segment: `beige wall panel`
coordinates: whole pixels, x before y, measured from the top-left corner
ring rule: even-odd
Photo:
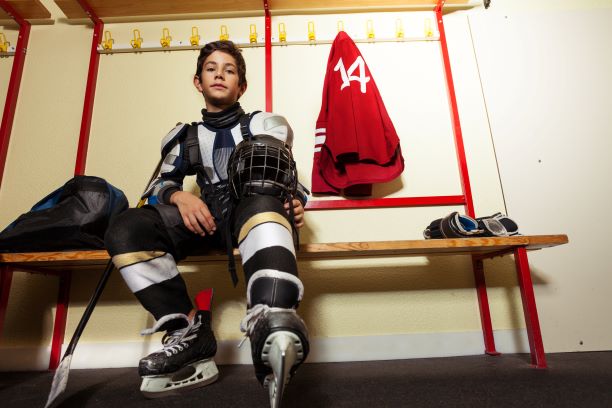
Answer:
[[[8,152],[3,181],[0,190],[0,229],[4,227],[48,193],[61,185],[73,175],[79,132],[91,35],[91,29],[82,26],[46,25],[32,27]],[[11,290],[6,325],[3,336],[3,343],[10,345],[47,345],[50,339],[58,280],[52,277],[41,277],[15,272]],[[0,64],[7,81],[10,75],[9,59],[3,59]],[[1,100],[4,107],[5,91]]]
[[[50,276],[34,275],[16,271],[13,275],[11,289],[2,338],[2,345],[7,347],[16,346],[36,346],[45,347],[51,342],[53,323],[57,298],[58,280]],[[0,370],[3,364],[0,363]]]
[[[610,99],[612,60],[612,30],[609,23],[612,17],[612,2],[608,2],[608,9],[547,11],[529,12],[514,10],[503,13],[470,16],[478,59],[482,74],[484,95],[487,102],[508,209],[528,233],[568,233],[570,244],[559,249],[541,252],[530,256],[545,345],[548,350],[568,351],[583,350],[608,350],[612,345],[612,325],[605,315],[612,306],[609,293],[612,282],[607,254],[611,222],[606,216],[612,196],[611,180],[612,168],[610,160],[612,125],[610,118]],[[588,33],[593,40],[584,40],[584,33]]]
[[[193,85],[198,51],[187,50],[175,52],[157,52],[102,55],[101,59],[86,174],[103,177],[124,191],[131,205],[135,206],[160,158],[160,144],[163,137],[179,122],[188,123],[201,120],[201,110],[204,106],[204,101]],[[264,110],[263,49],[244,49],[243,54],[247,64],[248,90],[240,101],[246,111]],[[155,33],[156,37],[161,36],[163,26],[169,26],[170,32],[178,41],[180,32],[185,40],[191,32],[191,27],[198,24],[208,29],[212,25],[199,22],[174,22],[170,23],[142,23],[138,25],[146,42],[145,33]],[[128,42],[131,27],[123,23],[106,27],[116,39],[116,44]],[[212,34],[201,28],[199,34],[204,38],[213,39]],[[248,20],[241,25],[234,22],[237,32],[239,27],[245,27],[248,34]],[[233,27],[230,21],[225,21],[229,32]],[[187,188],[194,188],[194,181],[186,183]]]
[[[4,178],[0,193],[0,205],[3,209],[0,215],[0,224],[7,224],[50,191],[61,185],[73,174],[82,108],[91,30],[80,26],[32,26],[31,32],[6,164]]]

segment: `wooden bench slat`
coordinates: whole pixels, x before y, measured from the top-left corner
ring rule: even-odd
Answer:
[[[568,243],[568,235],[531,235],[533,236],[497,237],[427,240],[404,240],[360,242],[318,243],[302,244],[297,259],[318,259],[340,257],[403,256],[478,254],[483,255],[512,250],[516,247],[525,247],[529,250],[533,250],[560,245]],[[105,264],[108,260],[110,255],[104,250],[92,251],[43,252],[29,253],[0,253],[0,263],[25,266],[58,267],[66,265],[77,265],[84,266]],[[201,256],[191,256],[181,263],[195,263],[209,261],[220,261],[225,260],[225,252],[216,250]],[[237,249],[234,254],[239,255]]]

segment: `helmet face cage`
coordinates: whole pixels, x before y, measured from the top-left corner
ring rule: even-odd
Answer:
[[[258,194],[275,196],[282,200],[286,199],[288,195],[295,195],[297,188],[297,169],[290,150],[283,142],[271,136],[263,135],[258,135],[249,140],[245,140],[239,143],[230,157],[228,164],[228,179],[233,199],[240,199],[244,197]]]

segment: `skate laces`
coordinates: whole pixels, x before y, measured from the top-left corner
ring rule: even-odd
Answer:
[[[239,349],[247,339],[247,337],[251,337],[251,336],[258,321],[265,317],[269,312],[282,311],[290,311],[296,313],[295,309],[290,309],[274,307],[271,307],[265,304],[258,304],[253,307],[247,310],[247,314],[242,320],[240,324],[240,331],[246,333],[238,346]]]
[[[200,314],[191,321],[185,314],[171,314],[163,317],[151,328],[142,331],[140,335],[150,335],[158,331],[161,326],[170,320],[179,319],[183,319],[187,321],[187,327],[169,332],[166,333],[162,339],[163,351],[168,357],[189,347],[190,343],[189,342],[197,337],[197,332],[202,324],[201,318]]]

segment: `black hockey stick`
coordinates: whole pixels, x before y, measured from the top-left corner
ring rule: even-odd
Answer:
[[[55,373],[48,398],[45,408],[51,407],[58,396],[62,394],[66,388],[69,374],[72,356],[77,344],[94,309],[114,268],[112,260],[109,260],[103,273],[95,289],[83,314],[60,363]],[[145,189],[145,194],[151,182],[157,177],[163,161],[163,157],[158,164]],[[141,207],[147,199],[141,198],[136,208]]]

